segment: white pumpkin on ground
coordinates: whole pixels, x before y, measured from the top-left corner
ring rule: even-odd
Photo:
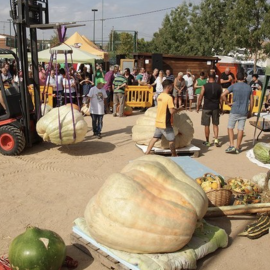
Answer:
[[[132,129],[132,140],[138,144],[143,145],[148,145],[150,141],[153,137],[155,130],[155,124],[157,111],[157,107],[150,107],[145,113],[145,114],[138,118],[135,125]],[[190,144],[193,138],[194,131],[193,124],[191,120],[187,114],[183,112],[179,112],[173,115],[173,126],[175,137],[175,147],[180,148],[184,147]],[[158,141],[155,145],[155,147],[165,149],[169,149],[169,143],[163,135],[162,139]]]
[[[87,133],[87,124],[84,119],[84,118],[80,112],[73,107],[73,111],[70,105],[69,107],[65,105],[58,108],[54,108],[39,119],[37,123],[36,128],[38,135],[43,138],[44,141],[48,141],[58,145],[74,144],[82,141]],[[74,115],[74,121],[72,120]],[[74,129],[75,131],[75,137],[74,134]],[[59,136],[61,132],[61,137]]]
[[[171,159],[160,156],[144,156],[131,162],[119,173],[115,173],[108,177],[106,181],[96,195],[91,199],[86,208],[84,216],[91,236],[98,242],[112,248],[119,250],[136,253],[154,253],[173,252],[178,250],[185,246],[191,239],[196,227],[197,221],[202,219],[206,212],[208,207],[208,200],[205,193],[197,183],[192,179],[174,162]]]

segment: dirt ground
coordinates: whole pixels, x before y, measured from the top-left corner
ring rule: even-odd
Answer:
[[[100,270],[105,269],[99,262],[86,255],[72,246],[69,239],[74,219],[83,216],[84,210],[88,201],[97,191],[109,175],[115,172],[119,172],[127,163],[143,154],[131,140],[131,130],[137,119],[142,113],[137,111],[131,117],[117,118],[107,114],[104,118],[103,139],[93,138],[90,117],[85,118],[89,125],[89,130],[84,142],[70,146],[58,146],[48,143],[42,143],[27,149],[18,157],[0,156],[0,180],[1,184],[0,195],[0,214],[1,218],[0,227],[0,255],[7,254],[9,245],[14,237],[23,232],[28,224],[52,230],[60,234],[66,242],[68,255],[79,261],[78,269]],[[219,250],[198,261],[198,269],[217,270],[223,269],[240,270],[252,269],[269,270],[268,261],[270,235],[266,235],[257,240],[237,237],[237,234],[243,230],[246,224],[250,223],[255,217],[251,215],[245,216],[234,216],[223,218],[210,218],[207,222],[218,225],[226,230],[229,235],[229,246],[225,249]],[[252,163],[246,158],[246,151],[252,147],[254,129],[247,121],[243,143],[243,151],[239,155],[227,154],[223,151],[228,147],[227,129],[228,114],[221,116],[220,135],[223,144],[220,148],[212,147],[208,148],[202,145],[204,138],[203,128],[200,124],[201,113],[188,112],[194,124],[195,131],[193,144],[201,148],[200,157],[196,160],[224,176],[241,176],[248,179],[255,174],[268,171]],[[260,136],[260,141],[269,141],[269,136],[265,133]]]

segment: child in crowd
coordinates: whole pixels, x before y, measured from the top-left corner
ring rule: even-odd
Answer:
[[[107,94],[105,88],[104,90],[104,86],[106,82],[103,78],[100,78],[96,80],[96,86],[92,87],[89,92],[88,96],[90,100],[90,112],[92,119],[92,125],[94,136],[98,136],[98,139],[101,139],[101,133],[103,125],[104,108],[107,106]]]
[[[82,81],[80,81],[80,85],[82,85],[82,98],[83,96],[82,103],[85,104],[86,104],[88,100],[87,95],[88,95],[91,88],[94,84],[90,79],[90,76],[88,75],[86,75],[84,80],[84,77]]]

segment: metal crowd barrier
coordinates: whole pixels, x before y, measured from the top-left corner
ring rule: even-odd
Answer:
[[[126,99],[125,104],[131,107],[141,107],[145,108],[147,107],[151,107],[153,103],[153,87],[147,86],[127,86],[125,90]]]
[[[261,95],[262,91],[258,90],[253,92],[254,100],[254,106],[252,112],[253,113],[257,113],[259,111],[259,107],[261,98]],[[233,103],[233,94],[231,93],[226,96],[226,98],[228,103]],[[231,107],[227,105],[224,102],[223,105],[223,111],[230,111],[231,109]]]
[[[52,107],[53,107],[53,95],[54,97],[53,91],[53,87],[49,86],[40,86],[40,100],[43,100],[44,96],[47,98],[46,103]],[[34,97],[34,90],[32,86],[29,86],[28,88],[33,104],[35,104]],[[44,92],[45,90],[45,94]]]

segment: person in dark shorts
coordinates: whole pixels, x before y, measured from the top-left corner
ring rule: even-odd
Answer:
[[[174,82],[166,78],[162,83],[163,88],[163,92],[158,96],[156,123],[155,125],[156,127],[154,135],[149,144],[145,154],[150,154],[151,150],[156,142],[161,139],[162,135],[169,141],[169,145],[172,155],[172,156],[176,156],[175,143],[175,136],[171,121],[172,117],[170,116],[179,111],[183,108],[175,109],[174,107],[173,98],[171,94],[173,90]]]
[[[245,124],[246,120],[252,116],[252,112],[254,104],[254,97],[252,93],[252,88],[244,82],[244,74],[241,72],[237,72],[237,83],[233,84],[226,90],[222,94],[222,98],[226,105],[231,107],[228,124],[228,135],[230,143],[229,147],[224,151],[227,153],[234,153],[239,154],[241,151],[241,144],[243,137]],[[237,130],[238,128],[236,148],[234,146],[234,129],[237,122]],[[233,93],[233,102],[229,103],[226,97],[229,93]]]
[[[205,135],[206,141],[202,143],[209,147],[211,144],[209,140],[210,132],[210,123],[212,118],[213,129],[214,135],[214,144],[217,146],[221,146],[218,138],[219,128],[219,121],[220,115],[222,108],[222,99],[221,101],[222,88],[220,84],[216,83],[215,78],[215,74],[211,73],[209,76],[209,82],[202,86],[201,91],[197,105],[197,112],[199,112],[200,106],[204,97],[204,102],[202,112],[201,123],[205,128]]]

